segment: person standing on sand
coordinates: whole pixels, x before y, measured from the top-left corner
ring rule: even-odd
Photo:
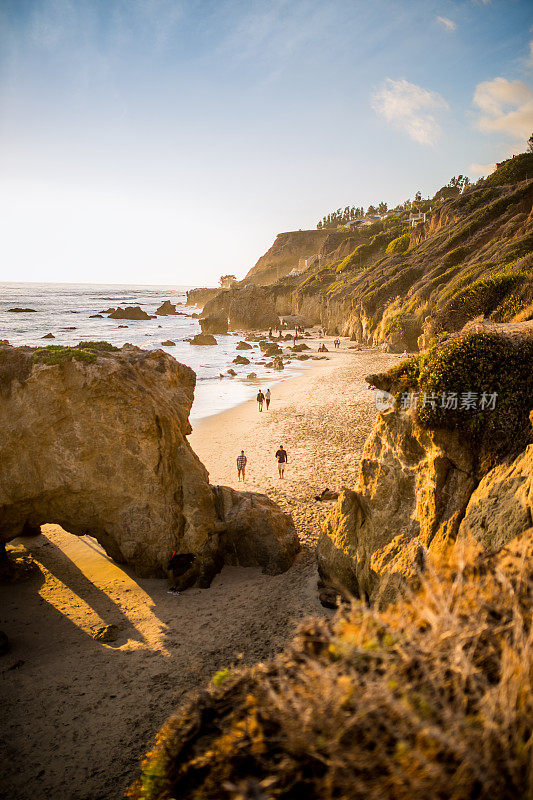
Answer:
[[[256,399],[258,403],[258,408],[259,412],[262,412],[263,408],[263,403],[265,398],[263,393],[260,388],[257,395]]]
[[[284,478],[284,471],[285,467],[288,462],[288,458],[287,453],[281,444],[280,447],[276,453],[276,458],[278,462],[278,466],[279,478],[282,479]]]
[[[242,476],[242,481],[245,482],[245,470],[247,462],[247,459],[245,455],[244,450],[241,450],[241,454],[237,458],[238,481],[240,481]]]
[[[271,398],[271,393],[269,387],[266,391],[265,396],[266,408],[268,411],[269,407]]]

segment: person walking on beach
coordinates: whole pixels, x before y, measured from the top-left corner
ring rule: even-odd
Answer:
[[[256,399],[258,403],[258,408],[259,412],[262,412],[263,408],[263,403],[265,399],[265,397],[261,389],[260,389],[257,394]]]
[[[288,457],[286,451],[281,444],[280,447],[276,453],[276,458],[278,462],[278,466],[279,478],[282,479],[284,478],[284,471],[285,467],[288,462]]]
[[[334,341],[335,350],[340,348],[340,339],[338,338],[337,337]]]
[[[241,454],[237,458],[238,481],[240,482],[242,475],[242,481],[245,482],[245,470],[247,462],[247,459],[245,455],[244,450],[241,450]]]
[[[265,396],[266,408],[268,411],[269,407],[271,398],[271,393],[269,387],[266,391]]]

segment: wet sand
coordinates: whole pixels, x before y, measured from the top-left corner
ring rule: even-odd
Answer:
[[[357,352],[343,342],[342,350],[310,368],[304,375],[275,385],[270,410],[259,414],[254,400],[199,423],[190,437],[191,444],[208,468],[212,482],[266,493],[293,515],[303,548],[291,569],[280,576],[266,576],[254,569],[226,567],[207,590],[192,589],[177,597],[167,594],[165,581],[141,579],[109,559],[92,537],[74,537],[55,525],[43,526],[42,535],[10,543],[9,550],[31,554],[37,566],[32,577],[22,583],[0,586],[0,628],[9,635],[11,650],[0,659],[2,712],[0,726],[0,746],[3,762],[0,796],[16,800],[49,798],[71,800],[116,800],[136,775],[137,763],[162,723],[188,691],[202,685],[218,670],[240,659],[249,664],[267,658],[282,647],[297,621],[309,614],[328,614],[317,601],[314,550],[320,524],[332,504],[318,503],[312,498],[323,489],[353,484],[363,444],[375,418],[374,393],[368,391],[364,376],[387,368],[399,358],[374,351]],[[92,639],[93,628],[109,623],[120,626],[118,641],[107,644]],[[282,443],[290,454],[285,481],[279,481],[274,453]],[[235,458],[243,448],[249,458],[245,487],[237,482]]]

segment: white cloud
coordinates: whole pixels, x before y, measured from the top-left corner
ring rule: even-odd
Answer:
[[[499,77],[492,80],[481,83],[476,86],[473,101],[480,113],[476,124],[481,131],[502,133],[513,140],[525,142],[533,130],[533,90],[520,80],[510,81],[504,78]]]
[[[494,171],[496,167],[495,163],[485,165],[476,163],[469,164],[469,173],[474,176],[486,176],[490,174]]]
[[[411,138],[421,144],[430,145],[436,141],[441,133],[441,127],[433,115],[433,111],[448,109],[448,105],[442,96],[437,93],[423,88],[404,79],[396,81],[388,78],[381,89],[373,96],[372,107],[390,123],[406,131]]]
[[[450,32],[455,31],[457,27],[456,23],[452,20],[446,17],[440,16],[436,16],[436,20],[445,30]]]

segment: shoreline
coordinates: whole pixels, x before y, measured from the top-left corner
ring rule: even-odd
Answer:
[[[3,715],[0,738],[5,744],[6,763],[3,788],[15,800],[29,800],[34,797],[59,796],[75,800],[118,800],[138,773],[139,759],[146,753],[155,734],[187,693],[206,684],[216,672],[235,663],[254,664],[280,651],[299,621],[310,615],[330,615],[319,603],[314,548],[321,523],[333,505],[313,501],[319,490],[353,484],[363,446],[377,412],[364,377],[396,363],[398,357],[371,350],[348,350],[346,341],[340,350],[298,376],[283,379],[276,385],[270,410],[259,413],[254,399],[196,423],[188,441],[210,473],[211,482],[265,493],[292,515],[303,547],[289,570],[277,576],[264,575],[257,569],[225,566],[208,589],[191,589],[177,597],[167,594],[166,580],[137,578],[131,570],[114,563],[91,537],[75,537],[55,525],[43,526],[41,535],[10,542],[8,549],[31,555],[37,567],[31,578],[18,584],[0,585],[0,628],[8,634],[12,650],[2,658]],[[92,639],[95,626],[119,625],[119,639],[108,644]],[[278,479],[274,452],[282,442],[290,455],[285,481]],[[245,484],[237,482],[235,459],[242,446],[247,453],[250,466]]]

